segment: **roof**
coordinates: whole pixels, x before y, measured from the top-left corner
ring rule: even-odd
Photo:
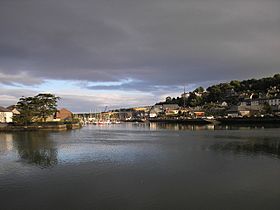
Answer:
[[[177,104],[163,104],[163,109],[178,109],[179,107],[179,105]]]
[[[72,112],[65,108],[60,108],[62,109],[58,110],[59,112],[63,111],[67,112],[72,113]]]
[[[10,110],[5,108],[5,107],[0,106],[0,112],[12,112]]]
[[[11,111],[16,108],[16,105],[12,105],[7,107],[6,108]]]

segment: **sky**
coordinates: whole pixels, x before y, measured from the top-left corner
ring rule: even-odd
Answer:
[[[101,111],[107,106],[111,109],[123,107],[150,105],[162,100],[167,96],[178,97],[183,91],[183,87],[190,91],[199,86],[207,86],[215,83],[237,79],[259,78],[279,73],[280,61],[280,0],[137,0],[0,0],[0,106],[7,106],[16,103],[20,96],[31,96],[41,92],[50,92],[62,98],[58,106],[68,108],[74,112]]]

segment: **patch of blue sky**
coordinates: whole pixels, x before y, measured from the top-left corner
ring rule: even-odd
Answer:
[[[29,87],[29,88],[38,92],[43,92],[60,93],[69,94],[88,95],[86,94],[91,95],[95,93],[100,94],[116,94],[133,95],[137,95],[141,94],[146,95],[150,95],[145,92],[135,90],[131,91],[121,90],[117,89],[111,90],[103,89],[93,90],[86,88],[90,85],[91,86],[115,86],[122,85],[134,82],[134,80],[132,79],[125,79],[120,81],[112,82],[88,82],[84,81],[68,80],[46,80],[41,84],[33,87]]]
[[[45,81],[41,84],[34,87],[34,89],[42,91],[46,91],[55,92],[63,90],[71,89],[75,89],[79,87],[77,81],[69,80],[52,80],[48,79],[50,80],[43,80]]]
[[[132,82],[136,82],[138,81],[130,78],[126,78],[128,79],[124,79],[117,81],[109,81],[103,82],[105,81],[90,82],[88,81],[84,83],[88,86],[120,86],[125,84],[134,83]]]

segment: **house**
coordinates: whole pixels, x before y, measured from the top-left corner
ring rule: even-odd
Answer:
[[[133,111],[128,109],[129,110],[120,110],[119,113],[119,118],[121,121],[132,120],[133,116]]]
[[[193,111],[195,118],[201,118],[205,117],[205,112],[201,111],[195,111],[194,113]]]
[[[13,112],[8,109],[1,106],[0,107],[0,123],[9,123],[13,122]]]
[[[158,113],[156,111],[152,110],[151,110],[149,114],[150,119],[151,118],[153,118],[157,117]]]
[[[240,102],[239,107],[239,109],[243,109],[247,111],[251,111],[251,114],[254,113],[260,112],[263,108],[264,104],[266,103],[266,99],[259,98],[257,99],[246,99]]]
[[[175,110],[171,109],[167,110],[165,112],[166,117],[167,116],[174,116],[178,115],[180,110],[176,109]]]
[[[177,113],[178,115],[179,109],[180,108],[178,104],[163,104],[161,105],[154,105],[151,109],[149,115],[149,117],[154,118],[152,117],[156,117],[160,114],[164,114],[164,113],[168,115],[173,115]]]
[[[179,109],[179,105],[177,104],[163,104],[162,107],[164,111],[169,110],[175,110]]]
[[[227,107],[228,105],[228,103],[224,101],[224,102],[221,103],[222,108],[223,107]]]
[[[158,114],[163,112],[163,105],[155,105],[151,108],[150,113],[152,112]]]
[[[6,108],[11,111],[13,111],[11,112],[15,115],[20,114],[20,113],[17,109],[16,105],[12,105]]]
[[[55,119],[58,121],[63,120],[72,120],[73,116],[73,113],[67,109],[65,108],[60,109],[55,115]]]
[[[280,98],[270,98],[272,99],[268,99],[267,102],[270,106],[279,106],[280,104]]]
[[[269,99],[266,101],[271,107],[274,112],[278,112],[280,109],[280,99],[278,96],[277,98],[273,98]]]
[[[230,108],[227,112],[227,116],[230,117],[239,117],[250,116],[251,112],[251,110],[245,106],[234,106]]]

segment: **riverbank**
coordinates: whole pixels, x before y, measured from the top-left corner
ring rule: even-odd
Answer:
[[[217,119],[218,122],[220,122],[220,124],[230,125],[231,124],[238,125],[242,125],[259,124],[280,124],[280,117],[249,117],[247,118],[225,118]]]
[[[153,122],[166,123],[174,123],[196,125],[204,125],[213,123],[209,121],[208,121],[205,119],[150,119],[149,122]]]
[[[51,131],[64,131],[69,130],[78,129],[82,127],[79,123],[72,123],[68,124],[53,124],[29,125],[25,126],[21,125],[17,125],[1,124],[0,127],[0,132],[26,131],[36,131],[40,130]]]
[[[251,125],[260,124],[258,125],[265,124],[279,124],[280,126],[280,117],[249,117],[245,118],[228,118],[208,119],[201,118],[197,119],[150,119],[149,122],[168,123],[184,124],[195,125],[203,125],[212,124],[231,125],[231,124],[238,125]]]

